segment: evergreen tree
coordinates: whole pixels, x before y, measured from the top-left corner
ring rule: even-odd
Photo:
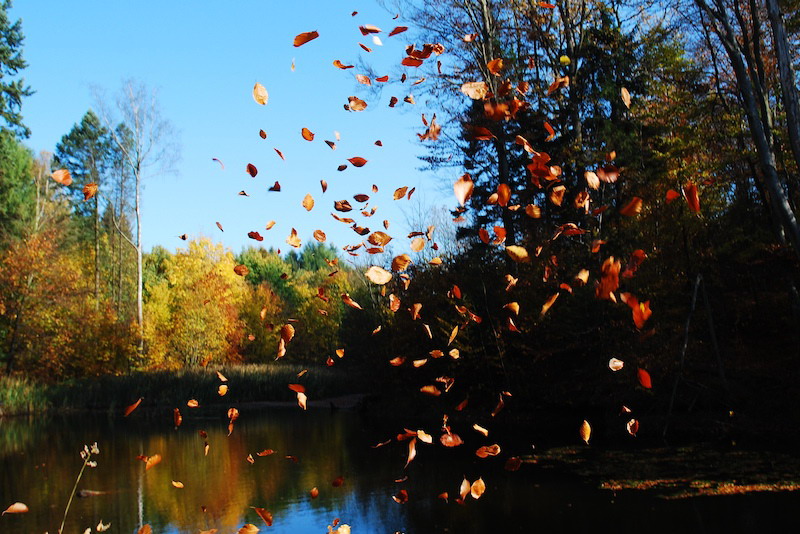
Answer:
[[[24,39],[20,19],[12,24],[9,20],[7,12],[11,6],[11,0],[4,0],[0,6],[0,115],[7,125],[0,126],[0,130],[9,130],[19,137],[26,138],[30,135],[30,130],[22,123],[21,107],[23,97],[33,94],[30,86],[26,86],[23,78],[11,80],[28,65],[22,57],[21,47]]]

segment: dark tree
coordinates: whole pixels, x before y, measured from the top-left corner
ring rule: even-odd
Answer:
[[[4,0],[0,6],[0,115],[6,124],[0,128],[10,130],[19,137],[26,138],[30,135],[30,130],[22,123],[21,107],[23,97],[29,96],[33,93],[30,86],[26,86],[22,78],[12,80],[28,65],[23,58],[21,49],[24,38],[20,20],[10,23],[7,12],[11,6],[11,0]]]

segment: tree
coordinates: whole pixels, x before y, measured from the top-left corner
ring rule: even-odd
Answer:
[[[84,116],[79,124],[74,125],[70,132],[63,136],[55,151],[55,167],[68,169],[73,177],[71,188],[71,198],[77,216],[83,219],[91,219],[93,228],[94,278],[94,297],[99,306],[100,294],[100,254],[101,242],[100,201],[105,192],[105,176],[112,168],[114,156],[113,142],[108,131],[102,124],[100,118],[90,109]],[[91,183],[98,188],[88,207],[83,191],[85,187],[91,187]]]
[[[30,96],[33,92],[30,87],[25,85],[24,79],[6,80],[14,77],[28,65],[22,57],[21,47],[24,39],[20,20],[10,24],[7,13],[12,4],[11,0],[4,0],[0,6],[0,116],[6,123],[6,127],[0,127],[0,130],[11,130],[16,136],[27,138],[30,134],[30,130],[22,123],[21,107],[23,97]]]
[[[178,149],[174,142],[174,129],[169,121],[162,117],[156,91],[147,88],[142,82],[126,80],[115,101],[115,111],[119,115],[118,120],[114,120],[114,114],[102,97],[97,97],[99,111],[117,149],[122,153],[127,170],[131,173],[134,184],[134,208],[136,228],[135,241],[127,237],[122,228],[117,228],[136,252],[137,262],[137,317],[139,328],[139,352],[141,357],[144,352],[143,281],[143,261],[141,207],[141,192],[144,178],[170,170],[176,159]],[[122,129],[113,126],[119,123],[123,125]]]

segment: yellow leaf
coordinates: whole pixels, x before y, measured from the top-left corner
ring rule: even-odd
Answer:
[[[256,102],[261,105],[266,105],[268,101],[269,96],[267,91],[265,87],[259,83],[255,83],[253,90],[253,97]]]

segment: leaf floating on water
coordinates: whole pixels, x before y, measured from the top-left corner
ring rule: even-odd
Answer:
[[[591,428],[588,422],[584,420],[581,425],[579,431],[580,436],[583,441],[588,445],[591,434]]]
[[[21,502],[16,502],[11,505],[4,511],[0,515],[26,513],[30,511],[27,505]]]
[[[260,83],[255,83],[253,90],[253,97],[256,102],[261,105],[267,105],[269,96],[268,92],[264,86]]]
[[[124,417],[126,417],[130,415],[134,410],[136,410],[143,400],[143,397],[140,397],[139,399],[132,404],[127,407],[124,411]]]

